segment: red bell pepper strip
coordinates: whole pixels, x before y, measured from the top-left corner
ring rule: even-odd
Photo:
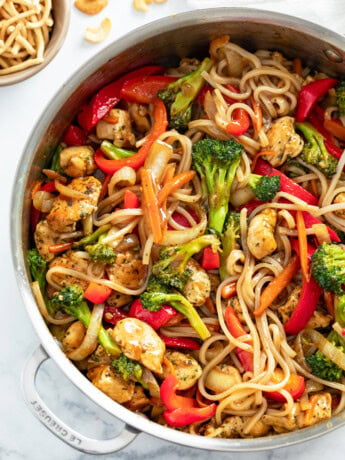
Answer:
[[[311,228],[313,225],[318,224],[324,224],[320,220],[311,214],[305,211],[302,211],[303,216],[306,228]],[[328,232],[332,241],[336,242],[340,242],[341,241],[339,237],[335,231],[333,229],[326,225],[328,230]],[[293,216],[295,216],[295,211],[290,211]]]
[[[219,268],[220,264],[220,257],[218,252],[214,252],[211,247],[207,247],[203,249],[203,251],[201,265],[204,270],[210,270]]]
[[[332,156],[338,159],[340,158],[343,153],[343,149],[340,148],[331,142],[327,140],[325,140],[324,143],[327,150]]]
[[[299,243],[297,238],[291,238],[290,241],[291,247],[299,256],[300,250]],[[310,262],[311,258],[314,253],[316,249],[315,246],[311,245],[312,244],[307,244],[307,252],[308,262]]]
[[[107,299],[110,295],[112,291],[112,289],[106,286],[98,284],[94,282],[90,282],[90,283],[84,293],[84,297],[91,302],[95,304],[100,304],[106,301]]]
[[[163,412],[163,416],[166,422],[171,426],[176,427],[180,427],[184,426],[189,425],[196,422],[201,422],[210,418],[214,416],[217,407],[215,403],[211,404],[201,408],[179,408],[172,411],[167,411]]]
[[[40,222],[41,218],[41,212],[38,210],[32,205],[31,204],[30,219],[30,223],[31,231],[34,233],[39,222]]]
[[[204,100],[207,92],[209,92],[213,91],[213,87],[209,86],[211,85],[205,84],[199,92],[196,99],[197,104],[198,104],[203,107],[204,105]]]
[[[338,159],[342,156],[343,150],[334,144],[333,136],[325,129],[324,124],[324,116],[325,118],[324,110],[316,104],[313,110],[309,115],[308,120],[311,124],[324,138],[324,143],[327,150],[331,155]]]
[[[289,379],[285,385],[282,389],[287,391],[291,394],[292,398],[296,401],[301,397],[304,392],[306,384],[305,383],[305,379],[301,376],[291,372]],[[270,399],[281,402],[286,402],[286,398],[278,391],[270,392],[264,392],[264,396]],[[283,379],[284,372],[278,368],[273,372],[272,379],[272,383],[275,384],[281,382]]]
[[[69,146],[76,146],[85,145],[87,139],[87,135],[86,134],[82,129],[75,125],[71,124],[67,129],[63,137],[62,141]]]
[[[233,307],[229,305],[225,311],[224,318],[228,329],[231,334],[234,338],[238,338],[244,335],[247,335],[247,333],[243,327]],[[252,372],[253,370],[253,353],[249,352],[238,347],[236,347],[236,352],[244,370]]]
[[[50,193],[55,192],[57,191],[54,180],[48,182],[47,183],[40,187],[40,191],[45,191]]]
[[[248,114],[244,109],[239,108],[234,110],[232,120],[227,124],[226,131],[235,136],[239,136],[244,134],[249,128],[250,124],[250,118]],[[228,97],[230,96],[223,95],[226,102],[231,105],[239,101]],[[239,90],[235,87],[227,83],[226,88],[233,92],[239,93]]]
[[[162,339],[166,346],[174,348],[193,350],[199,350],[201,346],[199,342],[197,340],[189,338],[183,337],[169,337],[162,334],[159,334],[160,338]]]
[[[317,205],[318,201],[317,197],[316,197],[299,185],[294,182],[284,174],[280,171],[274,168],[267,162],[261,159],[256,162],[255,173],[261,175],[267,175],[271,177],[276,176],[280,176],[280,191],[288,193],[302,200],[311,205]]]
[[[167,117],[167,112],[164,103],[160,99],[156,98],[154,102],[154,108],[153,113],[154,123],[150,132],[147,137],[146,141],[142,146],[137,153],[130,157],[117,160],[110,160],[105,158],[100,148],[95,152],[94,157],[95,162],[99,169],[100,169],[107,174],[112,174],[125,166],[129,166],[136,170],[140,168],[144,163],[154,141],[163,133],[164,133],[168,124]]]
[[[243,209],[243,208],[247,209],[247,215],[249,216],[251,213],[253,211],[259,206],[265,203],[264,201],[258,200],[252,200],[254,201],[249,201],[249,202],[243,205],[238,208],[239,211]]]
[[[119,321],[128,317],[128,315],[127,314],[123,312],[123,310],[115,306],[111,305],[106,305],[104,309],[103,316],[104,321],[113,325],[116,325],[118,321]]]
[[[168,375],[161,384],[160,389],[160,397],[162,401],[165,406],[169,411],[173,411],[182,407],[188,409],[195,408],[197,404],[195,399],[177,395],[176,392],[179,383],[177,378],[173,375]]]
[[[310,83],[302,87],[301,91],[299,93],[297,101],[296,120],[297,122],[301,122],[305,120],[308,116],[319,99],[326,95],[329,89],[333,88],[338,82],[338,80],[333,78],[326,78],[324,79],[318,80]]]
[[[138,196],[133,192],[129,190],[126,190],[124,196],[124,208],[127,209],[135,209],[140,207],[140,202]]]
[[[129,102],[144,103],[148,104],[153,102],[154,98],[157,96],[157,92],[161,90],[166,88],[169,84],[177,80],[177,78],[168,76],[154,75],[156,76],[149,76],[139,77],[128,80],[123,84],[120,95],[125,100]]]
[[[143,307],[140,299],[136,299],[132,304],[129,311],[128,316],[134,318],[136,318],[148,324],[155,330],[156,330],[163,326],[172,318],[177,315],[177,312],[171,307],[167,305],[163,305],[158,311],[150,311]]]
[[[78,115],[78,124],[87,131],[89,131],[120,101],[121,97],[120,93],[123,85],[127,80],[139,77],[142,77],[163,72],[165,67],[159,66],[147,66],[135,70],[128,73],[111,83],[102,88],[94,95],[89,103],[84,105]]]
[[[185,216],[175,211],[172,216],[172,217],[176,223],[186,228],[190,228],[191,226],[189,222]],[[198,224],[199,220],[199,219],[197,215],[193,210],[188,210],[189,213]],[[173,227],[170,226],[170,224],[168,224],[168,230],[174,230]]]
[[[298,303],[296,307],[289,320],[284,324],[284,328],[287,334],[298,334],[306,325],[316,309],[317,303],[322,291],[322,289],[311,276],[309,282],[303,279],[302,284],[302,289]]]

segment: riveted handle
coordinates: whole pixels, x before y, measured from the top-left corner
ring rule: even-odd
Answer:
[[[139,432],[126,424],[120,433],[114,438],[106,440],[98,440],[87,437],[74,430],[65,423],[50,410],[38,393],[36,387],[36,379],[37,373],[40,367],[49,357],[41,345],[32,354],[25,365],[22,376],[22,388],[26,402],[32,412],[46,428],[50,430],[53,434],[72,447],[80,451],[90,454],[106,454],[118,451],[122,449],[135,439]]]

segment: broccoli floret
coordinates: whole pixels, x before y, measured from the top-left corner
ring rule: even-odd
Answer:
[[[329,359],[319,350],[314,354],[305,358],[308,365],[310,366],[312,374],[320,378],[330,381],[339,381],[342,375],[343,371],[333,362]],[[334,330],[328,335],[327,340],[329,341],[339,349],[344,352],[344,344],[338,334]]]
[[[160,283],[158,278],[154,276],[151,276],[146,291],[140,295],[140,299],[144,308],[148,309],[150,311],[158,311],[164,303],[171,306],[186,317],[191,325],[199,335],[202,340],[204,340],[210,336],[209,331],[194,307],[181,293],[171,290],[170,292],[166,285]]]
[[[329,154],[325,146],[324,141],[324,137],[309,123],[304,122],[302,123],[296,123],[296,128],[303,133],[306,141],[301,154],[302,158],[305,162],[315,166],[328,177],[334,175],[336,171],[337,165],[337,160],[333,156]]]
[[[128,358],[122,353],[120,356],[112,361],[112,365],[120,376],[126,381],[130,380],[140,382],[143,373],[143,369],[139,363]]]
[[[89,245],[98,241],[100,237],[106,233],[111,227],[110,223],[105,225],[101,226],[100,226],[96,231],[80,240],[73,243],[72,247],[75,248],[81,248],[87,245]]]
[[[264,201],[268,201],[272,200],[280,189],[280,176],[273,176],[271,177],[267,175],[263,176],[255,174],[250,174],[249,179],[249,185],[252,189],[258,199]]]
[[[194,168],[199,174],[201,178],[204,193],[208,198],[208,212],[209,228],[221,235],[225,219],[228,211],[231,188],[237,168],[239,166],[243,150],[243,146],[232,139],[225,141],[207,138],[194,143],[192,155]]]
[[[88,253],[89,254],[92,261],[96,263],[103,264],[113,264],[116,258],[116,254],[113,248],[105,244],[101,243],[97,243],[93,245],[86,245],[85,249]]]
[[[222,236],[221,240],[222,246],[222,250],[220,258],[220,267],[219,269],[220,277],[222,281],[229,276],[226,269],[226,260],[230,253],[235,247],[240,238],[240,214],[234,211],[230,211],[227,216],[226,221],[224,227],[225,229]]]
[[[207,246],[212,246],[213,251],[217,251],[220,243],[215,235],[208,234],[199,237],[183,245],[172,247],[163,247],[160,251],[160,256],[158,261],[152,266],[152,274],[164,285],[182,290],[190,277],[191,273],[186,266],[191,257],[199,252]]]
[[[168,85],[168,87],[158,92],[157,96],[164,102],[168,109],[170,114],[170,120],[169,127],[178,131],[183,132],[187,130],[189,121],[191,120],[192,112],[192,105],[199,92],[202,88],[205,82],[201,75],[203,71],[209,71],[213,64],[212,60],[209,58],[205,58],[196,70]]]
[[[38,282],[42,294],[46,293],[45,292],[46,282],[47,262],[42,258],[37,249],[30,249],[28,252],[27,258],[32,278]]]
[[[73,316],[83,323],[86,328],[89,326],[91,318],[91,313],[87,304],[84,300],[84,292],[78,285],[71,285],[61,289],[52,299],[52,303],[55,308],[61,310],[70,315]],[[118,356],[121,354],[121,350],[111,338],[107,331],[101,326],[98,336],[98,340],[105,350],[105,351],[111,355]]]
[[[336,96],[337,104],[340,116],[344,116],[345,114],[345,79],[341,79],[335,89],[336,91]]]
[[[334,299],[334,308],[335,320],[343,327],[345,327],[345,294],[341,295],[336,295]]]
[[[317,249],[312,256],[311,261],[311,273],[316,282],[327,291],[333,292],[339,295],[344,294],[343,286],[345,283],[345,251],[338,245],[334,243],[322,243]]]

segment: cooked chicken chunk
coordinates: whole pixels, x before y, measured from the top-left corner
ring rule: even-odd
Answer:
[[[112,265],[108,265],[106,268],[107,274],[110,280],[123,286],[129,289],[136,289],[140,287],[144,280],[146,275],[147,267],[142,264],[142,260],[139,253],[135,251],[131,250],[125,250],[127,251],[117,253],[117,256],[115,261]]]
[[[76,321],[69,326],[62,341],[64,351],[68,354],[79,347],[83,340],[85,336],[86,332],[86,328],[81,321]]]
[[[277,213],[275,209],[267,208],[252,219],[249,224],[247,241],[248,247],[252,255],[257,259],[261,259],[275,251],[277,247],[277,243],[274,236],[274,232],[277,220]]]
[[[205,381],[205,387],[217,394],[221,393],[227,390],[233,386],[242,382],[241,376],[239,372],[235,367],[225,364],[220,364],[212,369],[208,374]]]
[[[177,389],[180,390],[185,390],[192,387],[196,382],[201,375],[202,371],[201,367],[197,361],[190,355],[186,354],[176,351],[167,351],[165,354],[165,358],[169,360],[173,367],[175,372],[175,375],[179,382]],[[168,368],[164,368],[164,376],[166,376],[169,372]]]
[[[109,365],[101,365],[93,368],[88,371],[87,375],[93,384],[112,399],[119,403],[123,403],[127,402],[131,400],[134,394],[135,386],[134,382],[129,381],[125,381],[122,377],[116,374],[113,368]]]
[[[283,323],[287,322],[295,309],[297,304],[298,303],[301,291],[301,287],[300,286],[296,286],[292,291],[289,296],[285,304],[279,307],[278,310],[282,318]]]
[[[94,152],[93,148],[89,146],[74,146],[63,149],[60,153],[60,166],[67,175],[75,178],[87,176],[91,175],[95,171],[96,167],[95,163],[93,158]]]
[[[266,425],[271,425],[276,432],[281,433],[294,430],[301,427],[300,424],[300,417],[301,409],[299,403],[294,403],[291,412],[287,416],[267,415],[263,415],[262,420]],[[284,404],[283,408],[286,406]]]
[[[133,123],[137,131],[144,134],[150,130],[151,124],[148,109],[146,105],[135,103],[133,103],[129,105],[129,110],[128,110]]]
[[[244,70],[248,63],[247,59],[246,59],[238,53],[232,50],[227,50],[225,51],[225,55],[227,63],[227,69],[230,77],[240,78],[241,77]]]
[[[143,388],[139,385],[135,385],[134,392],[132,399],[127,403],[125,405],[128,409],[134,412],[145,412],[150,406],[150,401],[145,394]]]
[[[323,313],[317,310],[315,310],[312,317],[309,320],[306,326],[308,328],[316,329],[319,328],[324,328],[329,326],[332,321],[332,317],[331,316],[327,314],[323,314]]]
[[[77,256],[74,251],[69,251],[61,256],[55,258],[50,264],[49,268],[55,267],[55,266],[67,268],[86,274],[88,266],[88,261]],[[73,285],[78,285],[84,290],[86,289],[89,283],[85,280],[70,275],[60,274],[53,274],[53,281],[58,284],[61,288],[66,286]]]
[[[47,221],[52,230],[58,232],[63,232],[74,231],[78,221],[87,217],[95,210],[102,186],[99,180],[92,176],[77,178],[72,180],[68,186],[71,190],[75,190],[88,196],[84,199],[79,199],[66,197],[59,195],[55,200],[51,211],[47,216]]]
[[[151,326],[135,318],[125,318],[117,323],[112,332],[113,337],[116,342],[121,348],[123,353],[129,358],[141,362],[142,364],[153,372],[162,373],[162,363],[165,351],[165,344]]]
[[[323,393],[315,394],[310,397],[309,400],[311,407],[305,412],[303,422],[303,426],[310,426],[319,422],[325,419],[329,419],[331,416],[332,403],[332,399],[330,393],[326,392]]]
[[[98,345],[98,346],[94,352],[90,355],[87,361],[87,368],[90,369],[97,367],[101,365],[110,365],[113,359],[110,355],[109,356],[101,345]]]
[[[132,296],[113,291],[111,295],[109,296],[107,300],[107,304],[115,306],[118,308],[120,308],[130,303],[132,299]]]
[[[210,295],[211,289],[211,283],[209,278],[206,272],[194,259],[190,259],[186,267],[188,271],[190,269],[191,275],[184,287],[183,292],[188,301],[197,306],[203,305],[206,300]]]
[[[265,148],[275,151],[276,155],[262,157],[269,162],[275,167],[279,166],[286,162],[289,159],[295,157],[301,153],[304,143],[301,137],[294,131],[294,118],[287,116],[274,120],[267,134],[269,145]]]
[[[344,204],[345,206],[345,192],[340,192],[335,198],[333,202],[335,204]],[[345,209],[341,210],[335,211],[335,214],[340,217],[343,218],[345,218]]]
[[[49,247],[53,245],[59,244],[62,242],[61,235],[53,231],[48,224],[46,220],[41,220],[37,225],[35,231],[34,236],[36,247],[40,254],[42,258],[49,262],[55,257],[55,254],[49,251]]]
[[[99,139],[108,139],[113,141],[114,145],[121,147],[131,147],[135,145],[135,137],[132,131],[131,122],[129,114],[127,111],[119,109],[112,109],[109,113],[107,117],[104,118],[108,121],[101,120],[97,123],[96,128],[96,134]]]
[[[248,417],[234,416],[230,416],[225,419],[221,425],[217,426],[213,420],[207,424],[204,428],[203,434],[208,437],[217,438],[227,438],[250,437],[256,437],[265,436],[268,432],[270,428],[268,425],[259,420],[254,426],[248,433],[244,433],[244,429],[246,424],[248,420]]]

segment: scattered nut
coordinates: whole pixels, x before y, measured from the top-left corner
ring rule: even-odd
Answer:
[[[84,34],[84,37],[88,42],[93,43],[98,43],[102,41],[109,35],[111,28],[111,21],[109,18],[105,18],[102,22],[100,27],[99,28],[95,28],[87,27]]]
[[[148,11],[148,9],[147,5],[152,3],[152,1],[154,1],[156,3],[164,3],[166,0],[133,0],[133,5],[136,10],[140,11],[144,11],[144,12]]]
[[[74,5],[82,12],[89,15],[95,15],[101,12],[108,4],[108,0],[75,0]]]

